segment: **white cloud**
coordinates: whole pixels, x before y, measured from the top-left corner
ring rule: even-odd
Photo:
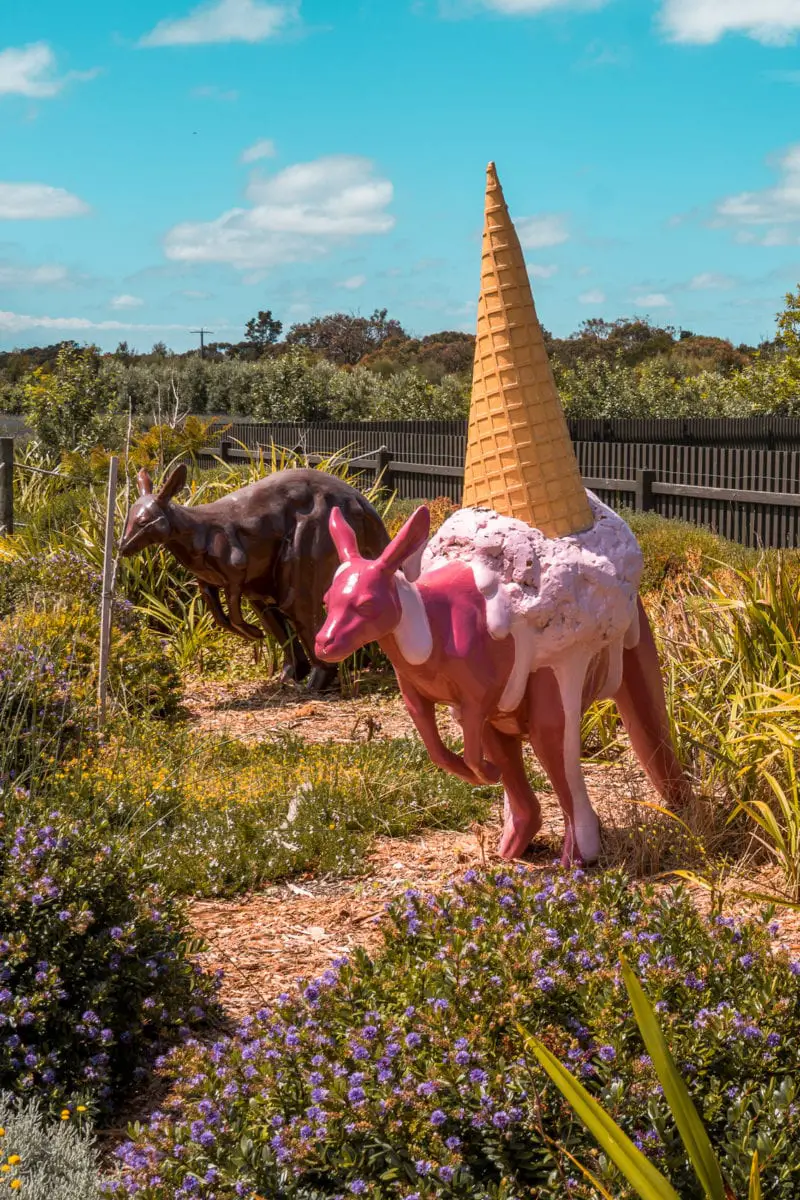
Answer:
[[[239,92],[234,89],[225,90],[216,85],[203,85],[193,88],[190,92],[190,96],[194,99],[205,99],[226,102],[233,102],[237,100],[239,96]]]
[[[601,289],[593,289],[579,295],[578,299],[581,304],[592,306],[602,304],[606,302],[606,295]]]
[[[757,191],[743,192],[726,198],[717,205],[714,224],[738,227],[737,241],[755,243],[767,246],[779,246],[800,243],[800,234],[785,227],[800,223],[800,142],[788,148],[778,163],[779,179],[775,186]]]
[[[74,331],[131,331],[154,332],[191,331],[189,326],[174,324],[135,324],[125,323],[117,320],[95,321],[79,317],[62,317],[36,316],[0,310],[0,332],[18,333],[25,330],[36,329]]]
[[[122,294],[113,298],[110,303],[111,308],[119,310],[135,308],[140,307],[144,304],[144,300],[131,294]]]
[[[167,233],[164,244],[167,258],[188,262],[225,262],[245,271],[270,267],[283,263],[308,261],[325,255],[333,246],[358,236],[387,233],[394,227],[394,217],[386,210],[393,197],[392,183],[375,175],[373,163],[369,159],[342,155],[296,164],[267,179],[252,178],[245,193],[252,207],[231,209],[213,221],[180,223]]]
[[[336,286],[349,290],[356,290],[362,287],[367,281],[367,277],[362,274],[360,275],[355,275],[339,282]]]
[[[47,286],[56,286],[64,284],[68,281],[68,272],[66,267],[56,264],[48,264],[32,267],[20,266],[8,263],[0,263],[0,286],[12,288]]]
[[[507,15],[535,15],[539,13],[556,9],[596,9],[604,6],[609,0],[482,0],[485,7]]]
[[[559,269],[557,265],[553,264],[543,264],[530,263],[526,264],[529,275],[533,278],[542,279],[548,279],[557,274]]]
[[[635,298],[634,302],[636,305],[648,309],[672,307],[672,301],[663,293],[648,293]]]
[[[0,51],[0,95],[18,94],[33,99],[50,98],[58,94],[66,84],[72,81],[83,81],[96,77],[97,70],[81,72],[70,72],[60,77],[55,76],[55,56],[50,46],[44,41],[17,48],[10,47]]]
[[[735,281],[731,276],[709,272],[696,274],[688,283],[688,289],[693,291],[712,290],[725,290],[735,286]]]
[[[800,0],[664,0],[660,18],[661,25],[666,34],[675,41],[700,44],[712,44],[728,33],[743,34],[767,45],[783,45],[793,40],[800,27]]]
[[[79,198],[64,189],[36,183],[0,183],[0,219],[16,220],[27,219],[52,219],[85,215],[89,210],[89,206]]]
[[[270,139],[261,139],[243,151],[240,157],[240,162],[247,164],[266,158],[270,158],[275,157],[276,153],[275,143]]]
[[[517,219],[515,223],[521,245],[526,249],[539,249],[561,244],[569,240],[569,235],[565,217],[560,214],[543,214],[538,216]]]
[[[200,290],[187,289],[180,292],[185,298],[193,300],[206,300],[212,298],[212,293]]]
[[[140,46],[155,47],[216,43],[237,41],[251,43],[261,42],[279,33],[297,17],[298,10],[296,5],[262,3],[257,0],[217,0],[216,3],[203,4],[193,10],[184,18],[166,19],[159,22],[154,29],[140,40]]]

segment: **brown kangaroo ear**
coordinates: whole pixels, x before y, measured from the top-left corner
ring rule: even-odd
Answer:
[[[137,474],[138,491],[140,496],[148,495],[152,493],[152,480],[148,471],[143,467]]]
[[[186,484],[187,476],[187,467],[185,463],[180,463],[175,467],[162,484],[157,497],[160,503],[165,503],[172,499]]]
[[[329,524],[329,531],[341,563],[348,563],[360,555],[356,535],[339,508],[335,507],[330,511]]]

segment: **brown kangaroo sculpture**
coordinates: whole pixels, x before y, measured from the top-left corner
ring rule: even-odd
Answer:
[[[338,671],[322,662],[315,652],[315,637],[324,620],[323,598],[340,563],[329,530],[330,515],[335,507],[345,513],[364,554],[377,557],[389,541],[379,514],[359,491],[338,478],[314,469],[292,469],[277,472],[210,503],[187,507],[173,501],[186,482],[187,470],[183,463],[174,468],[156,493],[147,470],[138,472],[139,497],[129,511],[120,548],[122,557],[154,544],[165,545],[182,565],[194,574],[214,620],[227,631],[252,640],[264,638],[264,629],[286,648],[282,679],[306,679],[313,690],[331,686]],[[242,613],[242,601],[246,596],[263,628],[248,622]],[[219,597],[225,592],[227,614]]]

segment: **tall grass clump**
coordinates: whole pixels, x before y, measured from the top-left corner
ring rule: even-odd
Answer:
[[[800,900],[800,795],[796,773],[797,756],[800,751],[800,573],[795,556],[767,552],[746,569],[717,561],[709,563],[706,573],[662,595],[655,609],[660,626],[673,728],[680,751],[692,770],[699,791],[723,822],[716,849],[737,862],[737,870],[746,875],[770,866],[775,873],[773,882],[784,899]]]

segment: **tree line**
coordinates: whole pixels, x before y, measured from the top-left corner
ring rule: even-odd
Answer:
[[[446,330],[415,339],[382,308],[365,317],[337,312],[289,327],[288,332],[270,310],[261,310],[247,323],[240,343],[212,342],[200,352],[174,353],[161,341],[142,354],[123,342],[110,354],[72,341],[0,353],[0,411],[22,413],[41,444],[56,449],[88,448],[115,435],[129,414],[142,421],[177,422],[186,414],[222,414],[264,420],[444,419],[464,416],[468,411],[474,336]],[[544,333],[556,380],[567,413],[577,417],[750,416],[759,413],[800,414],[800,290],[786,295],[773,338],[754,347],[636,318],[588,320],[566,339]]]

